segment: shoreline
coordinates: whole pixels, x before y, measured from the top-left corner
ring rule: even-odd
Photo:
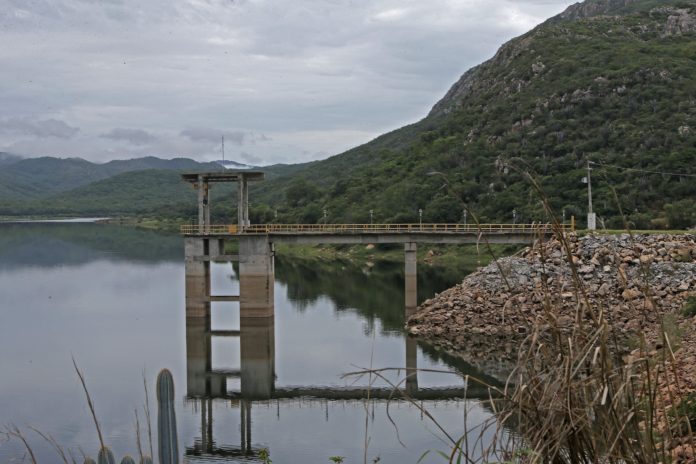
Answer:
[[[424,302],[405,324],[409,333],[491,373],[505,385],[503,389],[491,387],[505,397],[496,416],[502,421],[514,416],[519,434],[539,446],[547,443],[562,447],[583,435],[588,451],[603,452],[603,439],[609,436],[612,443],[622,442],[630,450],[647,435],[653,438],[642,452],[661,454],[661,461],[696,462],[696,449],[693,425],[696,421],[696,236],[692,234],[570,236],[535,244],[517,256],[503,258],[470,274],[459,284]],[[578,423],[579,427],[545,429],[550,424]]]
[[[424,302],[407,322],[407,329],[412,335],[430,338],[453,349],[466,349],[467,337],[474,335],[521,338],[532,332],[535,327],[551,324],[568,331],[579,322],[576,317],[578,306],[603,307],[606,320],[616,334],[629,339],[660,322],[664,315],[678,315],[689,297],[696,297],[696,236],[692,234],[623,235],[602,235],[570,236],[572,250],[572,267],[556,239],[527,248],[519,255],[502,258],[473,272],[459,284]],[[545,307],[553,307],[556,312],[551,323],[544,312]],[[574,288],[575,278],[582,288]]]

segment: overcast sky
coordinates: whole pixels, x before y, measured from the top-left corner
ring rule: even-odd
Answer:
[[[221,158],[220,138],[224,134],[226,158],[252,164],[293,163],[325,158],[368,141],[385,132],[421,119],[465,70],[491,57],[500,45],[568,7],[570,0],[51,0],[0,0],[0,150],[28,156],[77,156],[97,162],[151,155],[163,157],[186,156],[202,161]]]

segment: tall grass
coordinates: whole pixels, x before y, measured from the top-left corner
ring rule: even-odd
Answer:
[[[492,420],[478,426],[477,444],[479,452],[474,454],[469,446],[470,429],[457,441],[445,432],[451,446],[450,453],[440,453],[448,462],[510,462],[567,464],[583,463],[666,463],[672,461],[671,450],[678,439],[686,443],[692,454],[696,455],[691,425],[696,422],[696,401],[685,403],[680,374],[672,348],[674,344],[664,327],[661,331],[661,351],[648,350],[645,338],[640,336],[638,349],[626,357],[619,356],[606,316],[610,306],[589,297],[588,291],[574,264],[572,247],[540,186],[530,172],[512,167],[527,178],[533,190],[537,192],[545,209],[553,235],[559,243],[569,267],[575,303],[575,323],[569,331],[556,325],[561,310],[553,301],[559,301],[547,286],[541,309],[541,321],[521,343],[515,366],[503,388],[488,386],[491,393],[489,404],[493,412]],[[647,269],[642,268],[637,286],[649,297],[655,294],[647,286]],[[546,259],[543,235],[540,231],[536,244],[543,266]],[[498,264],[498,269],[505,283],[505,274]],[[448,188],[456,196],[444,175],[436,173],[444,177]],[[484,447],[485,434],[490,438]],[[469,377],[468,382],[480,382]]]

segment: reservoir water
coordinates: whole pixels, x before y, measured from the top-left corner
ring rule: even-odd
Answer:
[[[444,434],[420,408],[425,408],[448,434],[459,439],[465,430],[491,417],[483,402],[463,398],[465,375],[475,373],[463,362],[406,337],[402,329],[404,321],[403,265],[354,266],[340,263],[313,263],[276,257],[275,316],[272,326],[258,327],[240,341],[238,302],[213,302],[210,326],[186,326],[183,241],[178,235],[96,224],[47,224],[0,224],[0,425],[13,424],[22,430],[40,462],[59,462],[58,454],[30,426],[52,436],[59,444],[79,457],[81,449],[95,457],[99,441],[72,361],[73,357],[84,374],[107,445],[113,448],[118,460],[125,454],[137,455],[135,413],[145,429],[143,379],[147,381],[154,428],[156,424],[155,377],[163,367],[173,372],[180,455],[187,461],[260,462],[259,451],[267,448],[274,463],[329,462],[330,456],[345,456],[345,462],[417,462],[424,451],[433,450],[420,462],[444,462],[436,452],[452,449]],[[421,369],[447,372],[419,372],[415,389],[424,391],[425,398],[414,402],[382,398],[389,385],[404,380],[407,357]],[[419,266],[419,295],[421,300],[455,283],[463,276]],[[213,264],[212,292],[232,294],[239,290],[235,269],[231,264]],[[20,442],[0,435],[0,462],[20,462],[25,452]],[[240,394],[241,381],[267,383],[274,398],[254,399]],[[253,352],[266,354],[253,360],[257,368],[243,380],[240,343],[251,344]],[[401,368],[385,372],[387,380],[367,376],[342,376],[369,368]],[[360,390],[375,391],[369,399],[360,396]],[[247,378],[265,369],[266,378]],[[145,431],[142,437],[144,449],[150,449]]]

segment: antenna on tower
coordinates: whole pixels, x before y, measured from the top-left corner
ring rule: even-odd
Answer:
[[[222,137],[222,155],[223,167],[224,165],[225,160],[224,143],[224,134]]]

